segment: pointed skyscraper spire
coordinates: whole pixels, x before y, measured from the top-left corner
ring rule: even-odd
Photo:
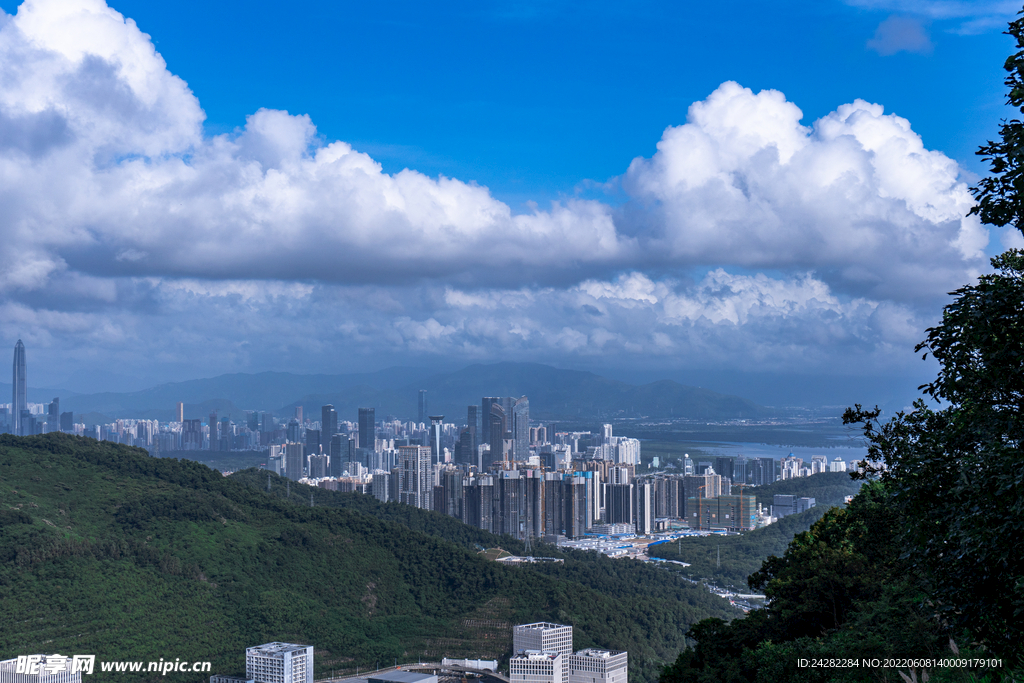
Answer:
[[[26,368],[26,356],[24,343],[19,339],[14,350],[12,385],[12,423],[14,433],[19,436],[24,436],[25,426],[22,420],[22,412],[28,410]]]

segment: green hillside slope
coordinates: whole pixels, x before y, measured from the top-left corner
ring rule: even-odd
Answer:
[[[471,547],[476,541],[502,541],[437,514],[389,504],[391,520],[353,509],[308,506],[308,489],[291,483],[291,501],[265,492],[266,477],[228,478],[195,462],[151,458],[139,449],[58,434],[36,437],[0,437],[0,659],[40,652],[97,655],[98,660],[212,660],[214,671],[241,673],[244,647],[282,639],[315,644],[318,677],[328,672],[443,655],[500,658],[508,655],[512,623],[543,618],[574,623],[576,646],[596,645],[630,650],[632,680],[653,681],[662,662],[673,660],[690,625],[706,616],[731,616],[724,602],[656,567],[588,555],[568,557],[560,567],[508,567],[482,559]],[[203,679],[199,674],[169,674],[182,681]]]

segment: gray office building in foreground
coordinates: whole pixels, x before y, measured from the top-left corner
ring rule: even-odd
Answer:
[[[538,622],[529,624],[513,626],[513,655],[517,654],[523,651],[552,652],[567,655],[571,654],[573,645],[572,626],[545,622]]]
[[[257,683],[314,683],[313,659],[313,646],[288,643],[273,642],[246,649],[246,678],[251,679]]]

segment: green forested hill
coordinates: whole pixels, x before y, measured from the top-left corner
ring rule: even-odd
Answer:
[[[276,494],[287,485],[276,477],[271,495],[266,493],[266,473],[230,479],[195,462],[151,458],[139,449],[58,434],[35,437],[0,436],[0,659],[41,652],[97,655],[98,660],[210,659],[216,672],[241,673],[245,646],[275,639],[315,644],[318,678],[326,672],[443,655],[503,658],[508,654],[512,622],[545,619],[573,622],[577,647],[593,645],[630,650],[631,676],[638,681],[654,680],[661,664],[674,658],[690,625],[707,616],[731,616],[724,602],[656,567],[573,553],[559,567],[508,567],[477,557],[472,544],[509,543],[437,514],[350,496],[353,507],[308,506],[310,489],[291,483],[291,501]],[[180,680],[201,680],[198,674],[167,674]]]

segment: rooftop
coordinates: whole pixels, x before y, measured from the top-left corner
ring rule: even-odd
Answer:
[[[437,677],[433,675],[408,671],[392,671],[368,676],[366,680],[371,682],[376,681],[383,681],[391,683],[419,683],[428,679],[436,681]]]
[[[289,643],[276,642],[272,642],[261,645],[247,648],[247,653],[251,652],[255,654],[259,654],[265,656],[274,656],[297,650],[304,650],[310,646],[306,645]]]
[[[574,653],[578,656],[584,656],[607,659],[621,654],[625,654],[625,651],[611,651],[594,648],[588,648]]]
[[[561,653],[556,652],[533,650],[522,650],[513,657],[513,659],[546,660],[553,660],[559,657]]]

